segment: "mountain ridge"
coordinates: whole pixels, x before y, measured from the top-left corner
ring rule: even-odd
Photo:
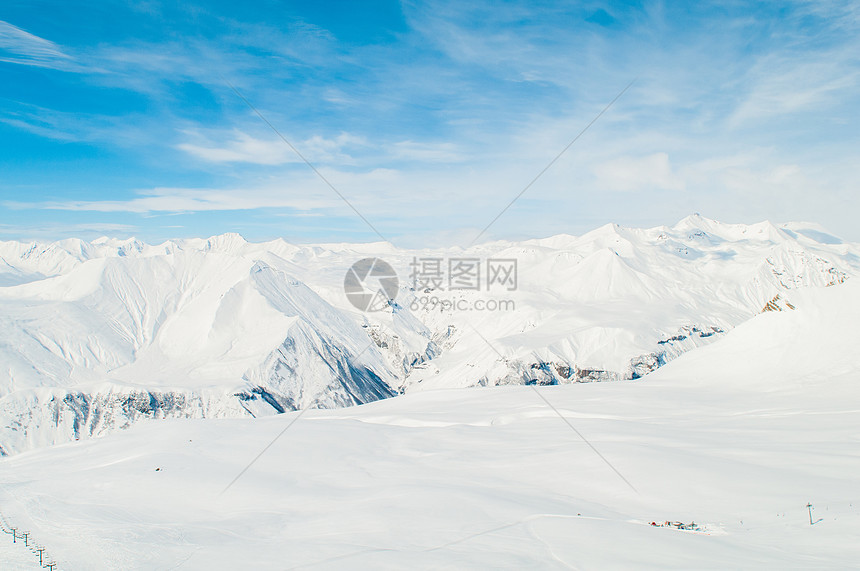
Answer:
[[[781,309],[793,308],[792,291],[838,285],[860,271],[860,246],[844,242],[807,223],[728,225],[693,214],[674,225],[643,229],[608,224],[580,236],[563,235],[521,242],[493,241],[467,249],[402,250],[386,243],[297,246],[280,239],[255,244],[234,233],[202,239],[170,240],[154,246],[135,239],[64,240],[48,244],[0,242],[0,349],[0,415],[5,425],[0,440],[5,454],[26,449],[33,445],[99,435],[111,428],[155,417],[266,415],[303,408],[352,406],[407,392],[481,385],[570,383],[641,378],[685,352],[708,343],[772,305]],[[419,290],[408,279],[417,259],[451,260],[469,256],[486,263],[492,258],[517,260],[518,282],[513,290]],[[343,276],[354,261],[374,254],[387,260],[401,276],[397,301],[380,313],[362,313],[350,304],[342,290]],[[508,301],[509,311],[471,311],[477,302]],[[453,304],[446,308],[421,302],[432,300]],[[59,411],[76,419],[59,422]],[[92,419],[112,417],[110,426]],[[141,408],[124,403],[152,401]],[[45,388],[52,396],[34,397]]]

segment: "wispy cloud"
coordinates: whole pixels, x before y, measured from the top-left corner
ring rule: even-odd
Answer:
[[[470,151],[461,145],[451,142],[402,140],[390,142],[383,139],[371,141],[365,137],[343,132],[330,138],[317,134],[302,140],[291,140],[301,153],[313,163],[335,165],[339,167],[362,164],[410,163],[417,164],[460,163],[468,159]],[[273,136],[256,136],[239,129],[219,130],[195,128],[181,131],[184,141],[175,147],[203,161],[214,163],[242,163],[272,166],[304,162],[281,140]]]
[[[429,163],[456,163],[465,161],[468,157],[463,147],[455,143],[449,142],[433,143],[435,142],[420,142],[408,140],[394,143],[390,148],[390,154],[392,158]]]
[[[665,190],[684,190],[685,186],[684,180],[674,173],[667,153],[663,152],[640,157],[620,157],[596,165],[593,170],[596,177],[598,187],[619,191],[636,191],[645,192],[656,189]]]
[[[277,165],[303,162],[295,153],[279,139],[274,137],[258,138],[238,129],[228,131],[208,134],[195,130],[184,130],[184,135],[193,142],[185,142],[178,144],[176,148],[205,161],[220,163],[247,163],[263,165]],[[354,163],[354,159],[349,155],[348,149],[367,146],[366,139],[345,133],[341,133],[333,138],[328,138],[318,135],[295,143],[304,155],[312,161],[347,164]]]
[[[0,62],[4,62],[63,70],[69,70],[73,68],[74,59],[63,51],[58,45],[50,41],[34,35],[5,21],[0,21]]]
[[[45,90],[23,89],[0,105],[0,129],[14,137],[17,129],[43,138],[28,160],[56,151],[63,160],[86,143],[87,161],[67,161],[53,179],[39,172],[44,186],[31,200],[6,202],[6,208],[30,208],[32,213],[115,213],[117,219],[185,213],[184,223],[230,210],[243,211],[235,220],[335,216],[337,226],[348,213],[344,205],[223,83],[226,77],[363,213],[387,235],[391,224],[421,235],[449,236],[487,223],[633,76],[641,79],[500,221],[495,236],[542,234],[605,222],[672,221],[694,210],[729,219],[798,218],[817,211],[820,221],[846,235],[856,226],[850,213],[860,208],[856,161],[857,129],[851,129],[860,100],[860,11],[855,2],[806,2],[708,5],[650,2],[599,7],[590,4],[432,0],[401,3],[403,23],[381,41],[360,34],[378,21],[356,22],[344,40],[336,22],[314,13],[311,24],[292,12],[277,23],[266,14],[245,13],[250,22],[233,21],[206,7],[177,12],[164,32],[148,14],[133,14],[142,25],[104,40],[66,33],[63,46],[0,22],[0,62],[88,72],[74,77],[21,68],[35,83],[49,76]],[[6,171],[4,185],[35,184],[28,172],[13,179]],[[781,188],[790,199],[777,200]]]
[[[19,225],[11,224],[0,224],[0,235],[8,236],[18,240],[25,238],[46,238],[55,239],[59,237],[93,237],[100,234],[123,235],[131,235],[138,231],[140,227],[130,224],[90,222],[92,223],[50,224],[33,225],[24,223]]]
[[[172,136],[174,130],[169,126],[146,120],[146,117],[139,113],[126,112],[118,115],[110,115],[103,113],[61,111],[30,104],[16,104],[8,101],[0,110],[0,122],[44,138],[65,142],[97,143],[125,147],[141,147],[156,143],[163,145],[167,137]]]
[[[124,212],[145,214],[156,212],[195,212],[229,210],[250,210],[266,208],[292,208],[303,210],[322,208],[328,208],[339,205],[336,198],[330,199],[320,192],[303,193],[291,192],[286,187],[276,188],[221,189],[158,188],[138,192],[136,197],[125,200],[68,201],[48,201],[35,203],[16,201],[8,201],[4,203],[6,207],[17,209],[38,209],[97,212]]]
[[[842,99],[841,95],[854,93],[860,83],[860,71],[846,61],[846,57],[857,59],[856,53],[847,54],[842,49],[818,54],[800,59],[781,56],[765,57],[749,71],[748,92],[730,118],[728,124],[735,127],[751,123],[755,125],[772,118],[805,112],[827,112],[831,106]]]

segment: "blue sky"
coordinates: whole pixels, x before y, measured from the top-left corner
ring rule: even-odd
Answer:
[[[237,232],[254,241],[280,236],[296,241],[375,241],[377,235],[282,142],[227,85],[231,82],[388,240],[409,246],[468,243],[628,82],[637,81],[488,231],[486,237],[518,239],[565,232],[578,234],[608,222],[640,226],[670,224],[694,211],[728,222],[808,220],[850,240],[860,240],[860,118],[860,8],[853,2],[696,3],[686,2],[289,2],[267,1],[190,3],[106,0],[82,7],[60,0],[5,0],[0,11],[0,239],[135,236],[149,241]]]

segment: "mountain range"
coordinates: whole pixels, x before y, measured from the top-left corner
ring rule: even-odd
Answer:
[[[838,285],[860,271],[860,246],[844,242],[811,223],[725,224],[693,214],[671,227],[640,229],[609,224],[581,236],[562,235],[518,242],[497,241],[466,248],[407,250],[388,243],[297,245],[280,240],[251,244],[235,233],[152,245],[133,239],[64,240],[50,243],[0,242],[0,455],[101,435],[150,419],[257,417],[310,408],[340,408],[427,390],[480,386],[620,381],[643,377],[687,351],[708,344],[761,312],[795,310],[798,291]],[[354,262],[375,257],[392,265],[400,279],[396,298],[378,311],[364,312],[352,305],[343,290],[344,277]],[[452,289],[448,274],[427,287],[414,274],[422,261],[448,271],[465,259],[485,269],[494,261],[514,262],[516,282],[493,288],[488,275],[477,289]]]

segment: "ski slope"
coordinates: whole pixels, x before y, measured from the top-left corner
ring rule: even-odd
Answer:
[[[3,458],[0,505],[6,517],[31,530],[52,552],[63,569],[424,569],[787,568],[851,568],[860,560],[860,446],[860,363],[858,327],[860,287],[851,280],[843,284],[795,291],[791,300],[796,309],[759,314],[710,344],[687,353],[641,379],[622,382],[423,391],[352,408],[310,411],[256,419],[167,420],[139,424],[99,439],[69,443]],[[228,490],[229,483],[285,428],[283,436]],[[649,525],[667,520],[698,524],[699,532]],[[570,422],[631,485],[627,484],[559,416]],[[812,503],[815,524],[810,526],[806,503]]]

